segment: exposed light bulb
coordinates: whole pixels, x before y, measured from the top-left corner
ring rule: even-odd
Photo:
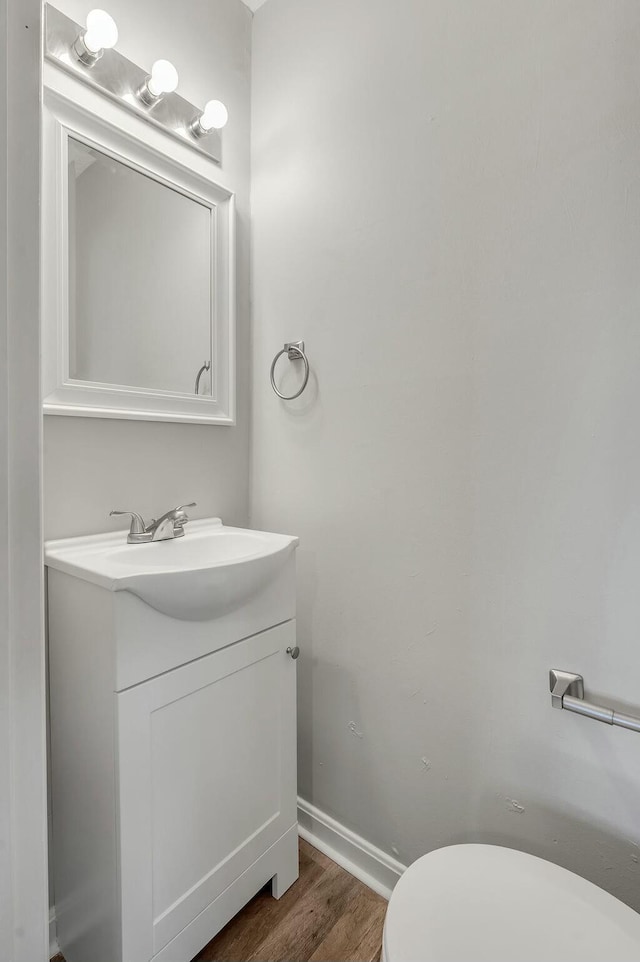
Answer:
[[[205,131],[213,129],[221,129],[227,124],[228,118],[228,111],[225,105],[219,100],[211,100],[206,103],[202,116],[200,118],[200,124]]]
[[[101,58],[105,49],[110,49],[116,45],[118,38],[118,32],[116,24],[112,17],[106,11],[99,9],[93,9],[87,16],[85,32],[77,37],[73,45],[73,50],[78,59],[86,66],[91,67]]]
[[[228,120],[228,111],[225,105],[219,100],[211,100],[206,103],[203,112],[194,119],[189,127],[195,137],[201,137],[206,135],[213,129],[222,129],[226,124]]]
[[[138,98],[146,107],[152,107],[160,101],[165,94],[175,91],[178,85],[178,73],[175,67],[168,60],[159,60],[154,62],[151,72],[136,92]]]
[[[206,131],[213,129],[221,129],[227,124],[229,115],[226,107],[220,100],[209,100],[206,104],[202,115],[199,122],[203,129]]]
[[[158,60],[153,64],[150,77],[147,82],[147,86],[154,97],[159,97],[165,94],[175,91],[178,85],[179,77],[176,68],[168,60]]]
[[[96,53],[101,50],[114,48],[118,40],[118,32],[116,24],[114,20],[106,11],[99,9],[94,9],[88,14],[86,23],[87,27],[84,37],[84,42],[87,47],[92,53]]]

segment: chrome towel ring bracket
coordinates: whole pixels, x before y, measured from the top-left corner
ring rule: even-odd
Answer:
[[[271,366],[270,375],[271,386],[278,397],[284,400],[293,400],[301,395],[305,389],[308,383],[310,371],[309,364],[304,348],[304,341],[300,341],[285,343],[284,348],[278,352],[274,358]],[[283,354],[287,354],[290,361],[301,360],[304,362],[305,370],[303,382],[299,390],[295,393],[289,396],[282,394],[278,389],[275,382],[275,371],[276,365],[279,359]]]

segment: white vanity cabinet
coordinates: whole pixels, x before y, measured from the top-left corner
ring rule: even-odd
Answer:
[[[257,595],[238,608],[206,621],[177,620],[157,611],[129,592],[69,574],[52,550],[47,555],[48,566],[54,854],[53,859],[58,940],[67,962],[188,962],[264,884],[271,880],[276,899],[291,885],[298,875],[296,807],[296,683],[294,599],[294,547],[273,568]]]

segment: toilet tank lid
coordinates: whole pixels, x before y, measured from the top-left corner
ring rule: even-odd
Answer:
[[[563,962],[638,962],[640,958],[640,915],[592,883],[548,861],[509,848],[478,844],[464,844],[438,849],[417,860],[400,879],[390,899],[384,930],[384,955],[386,962]]]

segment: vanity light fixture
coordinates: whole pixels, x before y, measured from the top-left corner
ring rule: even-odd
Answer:
[[[219,100],[210,100],[206,104],[202,113],[197,116],[191,123],[189,128],[192,134],[197,138],[205,136],[210,133],[213,129],[220,130],[225,126],[228,120],[228,111],[225,105]]]
[[[175,91],[178,85],[179,77],[176,68],[167,60],[158,60],[154,62],[150,74],[136,92],[138,98],[146,107],[153,107],[167,94]]]
[[[220,164],[222,160],[222,129],[228,118],[227,109],[217,100],[203,105],[195,104],[181,96],[176,68],[166,60],[157,60],[150,70],[128,59],[117,48],[118,30],[112,17],[104,9],[94,9],[80,22],[66,15],[44,0],[44,54],[49,67],[66,72],[77,82],[88,84],[149,124],[158,128],[181,143]],[[109,4],[109,0],[91,0],[91,3]]]
[[[118,31],[114,19],[105,11],[101,9],[94,9],[89,12],[86,21],[86,30],[77,37],[73,45],[73,50],[79,61],[88,67],[92,67],[103,55],[105,49],[113,48],[118,40]]]

